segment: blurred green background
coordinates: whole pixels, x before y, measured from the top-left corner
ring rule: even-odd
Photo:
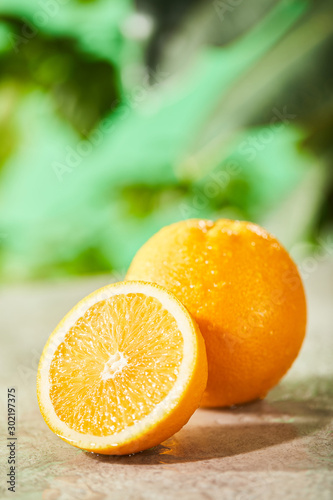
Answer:
[[[4,282],[61,278],[73,275],[111,272],[122,276],[138,248],[163,225],[190,217],[249,219],[263,225],[276,234],[289,249],[301,242],[312,249],[332,235],[333,203],[332,161],[333,92],[333,1],[285,0],[139,0],[0,0],[0,278]]]

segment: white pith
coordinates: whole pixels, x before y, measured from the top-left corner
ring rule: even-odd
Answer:
[[[174,298],[165,291],[153,285],[136,282],[126,282],[121,284],[111,285],[98,290],[81,301],[64,319],[56,329],[51,336],[46,350],[40,362],[38,373],[38,381],[39,403],[44,414],[52,425],[53,430],[62,438],[84,449],[95,450],[116,447],[131,440],[134,436],[143,434],[152,427],[174,408],[181,397],[191,377],[196,349],[196,336],[189,316],[184,307]],[[70,428],[59,418],[55,412],[49,395],[50,387],[49,374],[50,366],[56,350],[61,342],[63,342],[67,332],[86,311],[97,302],[104,300],[116,295],[138,293],[157,299],[173,316],[183,337],[183,357],[175,384],[165,398],[154,408],[152,412],[131,426],[119,432],[104,437],[80,433]],[[113,376],[125,366],[127,361],[122,353],[115,353],[104,366],[101,376],[104,380]]]
[[[103,371],[101,373],[101,378],[104,382],[105,381],[111,378],[114,378],[117,374],[122,372],[123,368],[127,365],[127,360],[123,353],[118,351],[116,353],[110,356],[109,360],[105,363]]]

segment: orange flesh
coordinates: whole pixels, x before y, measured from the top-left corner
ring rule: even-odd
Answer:
[[[50,398],[58,417],[75,431],[96,436],[105,436],[121,431],[150,413],[167,395],[175,383],[183,354],[183,338],[174,318],[161,304],[157,299],[141,294],[120,294],[99,302],[89,308],[86,312],[67,333],[63,342],[58,347],[50,365]]]

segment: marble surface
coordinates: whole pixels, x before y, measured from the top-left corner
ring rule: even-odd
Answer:
[[[330,500],[333,496],[333,260],[317,259],[312,266],[304,266],[303,271],[309,306],[309,322],[307,336],[299,357],[283,381],[262,401],[230,409],[216,410],[199,409],[180,432],[156,448],[132,456],[114,457],[100,456],[78,450],[63,442],[48,429],[39,412],[35,392],[36,368],[41,351],[49,334],[66,312],[81,298],[95,289],[111,281],[108,276],[68,281],[61,283],[5,287],[0,291],[1,371],[1,434],[6,437],[7,386],[16,386],[18,399],[17,452],[17,482],[15,495],[6,489],[7,456],[2,447],[0,498],[59,500],[95,500],[216,499],[301,499]]]

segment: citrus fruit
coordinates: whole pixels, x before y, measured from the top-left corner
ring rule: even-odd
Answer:
[[[252,223],[222,219],[216,221],[193,219],[173,224],[162,229],[143,245],[134,258],[127,274],[127,279],[142,279],[160,284],[175,294],[188,309],[197,322],[205,340],[208,360],[208,383],[202,402],[202,406],[226,406],[244,403],[264,396],[281,378],[289,368],[299,352],[305,334],[306,318],[306,304],[302,282],[295,264],[280,243],[264,229]]]
[[[199,405],[207,380],[207,363],[204,342],[197,326],[186,309],[173,295],[157,285],[138,282],[115,283],[100,289],[85,298],[67,314],[51,335],[43,351],[38,368],[37,387],[38,402],[44,419],[51,430],[68,443],[85,450],[105,454],[129,454],[155,446],[179,430],[187,421]]]

